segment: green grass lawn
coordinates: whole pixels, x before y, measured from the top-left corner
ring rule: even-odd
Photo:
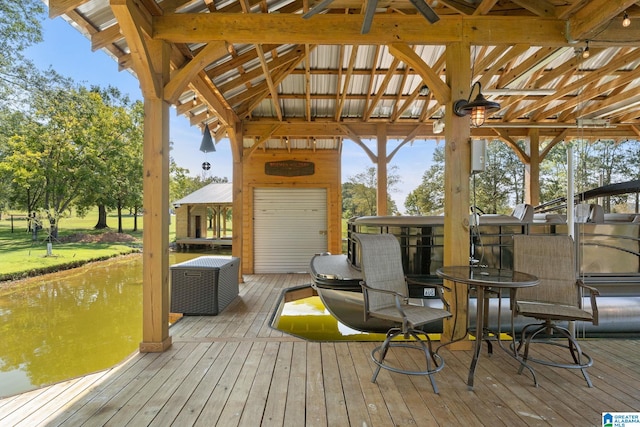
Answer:
[[[13,224],[10,213],[3,214],[0,224],[0,281],[12,280],[78,266],[90,261],[98,260],[139,251],[142,246],[142,235],[143,221],[140,215],[137,220],[138,231],[132,233],[134,220],[132,215],[123,216],[123,230],[129,237],[123,241],[114,242],[112,238],[106,238],[105,233],[115,233],[117,229],[117,214],[108,215],[107,225],[111,228],[103,230],[94,230],[97,219],[97,209],[84,217],[73,216],[59,221],[59,241],[53,240],[50,256],[48,252],[47,235],[43,230],[39,232],[37,241],[32,239],[32,234],[26,230],[28,223],[23,214],[18,218],[19,213],[14,212]],[[175,240],[175,221],[171,221],[169,241]],[[78,241],[79,236],[83,237],[82,241]]]

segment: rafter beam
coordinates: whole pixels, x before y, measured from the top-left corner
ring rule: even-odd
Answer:
[[[258,54],[258,58],[260,62],[262,68],[265,81],[269,90],[274,108],[276,112],[276,115],[281,122],[283,117],[278,96],[277,86],[275,85],[272,77],[272,73],[266,59],[266,57],[261,45],[257,44],[255,47]]]
[[[228,46],[226,42],[217,41],[208,44],[190,61],[172,75],[171,80],[165,87],[165,99],[172,104],[175,104],[189,82],[201,71],[214,60],[228,54]]]
[[[113,43],[123,38],[120,29],[120,27],[117,23],[101,31],[94,33],[91,37],[91,47],[92,51],[95,51],[104,48]]]
[[[436,99],[441,104],[447,104],[451,99],[451,91],[449,87],[431,67],[423,61],[421,57],[408,45],[399,43],[389,44],[389,52],[395,57],[401,60],[416,70],[425,82]]]
[[[53,19],[66,13],[88,2],[90,0],[48,0],[49,12],[49,18]]]
[[[539,116],[544,110],[549,103],[575,91],[584,88],[586,84],[600,79],[606,76],[610,73],[616,70],[621,66],[640,59],[640,52],[636,51],[632,51],[613,60],[603,67],[570,84],[558,89],[554,95],[549,95],[544,97],[540,100],[518,111],[509,114],[506,120],[510,120],[515,118],[522,117],[530,113],[535,117]]]
[[[363,114],[363,120],[368,120],[372,114],[377,104],[382,97],[391,80],[393,73],[401,60],[394,58],[391,63],[387,72],[380,86],[378,87],[375,95],[368,105],[368,107]]]
[[[629,7],[637,3],[637,0],[592,0],[579,9],[574,15],[569,18],[567,28],[567,40],[571,41],[588,39],[592,38],[594,34],[601,30],[603,26],[608,25],[610,21]]]
[[[153,62],[149,55],[147,45],[147,40],[152,32],[151,17],[144,12],[144,8],[137,4],[135,0],[111,0],[111,8],[120,26],[122,34],[126,37],[131,54],[134,69],[139,80],[142,91],[145,97],[162,98],[162,83],[159,81],[158,74],[153,72]]]
[[[520,6],[541,17],[547,17],[551,18],[556,16],[555,6],[547,0],[510,0],[514,3]]]

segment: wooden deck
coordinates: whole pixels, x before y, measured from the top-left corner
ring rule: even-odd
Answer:
[[[240,297],[218,316],[184,318],[171,328],[173,347],[163,354],[136,354],[112,369],[0,400],[0,426],[6,426],[102,426],[189,426],[193,425],[212,426],[387,426],[404,425],[427,426],[501,426],[601,426],[601,412],[640,412],[640,339],[592,339],[583,341],[584,350],[594,356],[595,364],[589,371],[595,387],[590,390],[578,372],[535,366],[541,386],[535,388],[529,375],[518,375],[515,361],[499,350],[489,358],[484,351],[476,374],[475,389],[470,392],[465,384],[471,352],[441,350],[446,363],[444,370],[436,375],[441,394],[434,394],[427,378],[409,376],[381,371],[377,384],[370,383],[373,366],[368,354],[375,344],[370,342],[307,342],[272,329],[268,324],[282,289],[309,282],[308,275],[248,275],[240,288]],[[412,355],[401,353],[396,356],[405,364],[413,364]]]
[[[221,246],[228,247],[232,246],[232,238],[180,238],[176,240],[176,244],[180,250],[186,250],[193,246],[209,246],[212,248],[220,247]]]

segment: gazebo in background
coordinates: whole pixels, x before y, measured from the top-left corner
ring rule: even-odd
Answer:
[[[172,203],[176,214],[176,243],[180,249],[194,245],[231,246],[231,236],[227,237],[226,228],[226,220],[228,211],[232,208],[233,199],[232,194],[232,183],[211,183],[184,197]],[[211,210],[211,220],[209,225],[209,210]],[[208,234],[208,229],[212,229],[212,236]]]

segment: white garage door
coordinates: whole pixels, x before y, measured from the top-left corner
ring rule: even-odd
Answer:
[[[327,203],[326,189],[256,188],[254,194],[254,269],[255,273],[275,273],[308,272],[310,260],[314,254],[327,251]]]

